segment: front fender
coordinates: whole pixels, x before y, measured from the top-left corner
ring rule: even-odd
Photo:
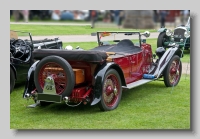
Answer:
[[[155,75],[158,79],[162,73],[169,62],[174,55],[178,55],[179,57],[183,57],[182,52],[179,48],[175,47],[170,47],[164,54],[159,61],[157,66],[156,70],[153,75]]]
[[[164,32],[168,29],[166,28],[161,28],[157,31],[159,32],[162,33],[160,32]]]
[[[26,82],[24,91],[23,96],[23,98],[26,98],[26,95],[29,94],[30,96],[31,92],[31,90],[32,92],[34,88],[35,90],[34,77],[34,72],[39,61],[39,60],[34,63],[32,65],[29,69],[27,77],[27,81]]]
[[[121,68],[116,63],[112,62],[110,63],[105,63],[98,69],[97,70],[97,71],[94,76],[95,78],[95,82],[93,83],[94,89],[94,99],[92,103],[90,104],[93,105],[94,105],[98,103],[101,99],[102,90],[104,77],[109,68],[115,69],[118,72],[121,79],[122,85],[125,86],[126,86],[126,84],[123,72]]]

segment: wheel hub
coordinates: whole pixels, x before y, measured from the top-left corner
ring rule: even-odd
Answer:
[[[103,94],[104,98],[107,103],[111,102],[113,100],[114,96],[117,96],[117,91],[118,93],[117,87],[113,85],[113,81],[111,79],[107,79],[104,85],[105,90],[103,91],[106,93]]]
[[[112,87],[109,85],[106,87],[106,93],[110,94],[111,93],[114,91]]]
[[[63,68],[58,64],[53,62],[48,62],[50,63],[47,63],[41,68],[38,77],[39,75],[39,82],[42,89],[44,90],[46,80],[45,82],[45,80],[49,77],[51,77],[54,81],[56,92],[57,94],[61,94],[63,92],[67,85],[67,78]]]
[[[172,84],[176,82],[178,78],[179,74],[179,63],[178,65],[176,61],[175,60],[172,64],[170,71],[170,76],[169,74],[170,78],[170,81]]]

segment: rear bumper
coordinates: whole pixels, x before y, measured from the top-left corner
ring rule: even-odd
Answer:
[[[37,96],[37,100],[42,101],[48,102],[61,103],[62,101],[62,96],[60,95],[50,94],[38,93]]]

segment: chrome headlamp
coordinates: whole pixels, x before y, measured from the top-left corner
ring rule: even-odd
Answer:
[[[183,41],[183,39],[180,39],[181,44]]]
[[[187,38],[191,37],[190,36],[190,31],[185,31],[184,36]]]
[[[172,34],[172,31],[168,29],[166,31],[166,35],[169,36],[173,35]]]

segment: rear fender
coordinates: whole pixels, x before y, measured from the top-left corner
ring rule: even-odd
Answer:
[[[24,91],[23,96],[23,98],[26,98],[27,94],[30,95],[31,95],[31,90],[32,92],[35,88],[34,79],[34,72],[39,61],[39,60],[34,63],[32,65],[29,69],[27,77],[27,81],[26,82]]]
[[[94,76],[95,78],[95,82],[93,83],[94,89],[94,99],[92,103],[91,104],[91,105],[95,105],[96,104],[101,100],[102,88],[104,77],[106,73],[109,70],[107,69],[111,69],[111,68],[116,70],[119,74],[120,78],[121,78],[122,86],[126,86],[126,84],[125,80],[124,75],[121,68],[116,64],[113,62],[109,63],[105,63],[99,68]]]

